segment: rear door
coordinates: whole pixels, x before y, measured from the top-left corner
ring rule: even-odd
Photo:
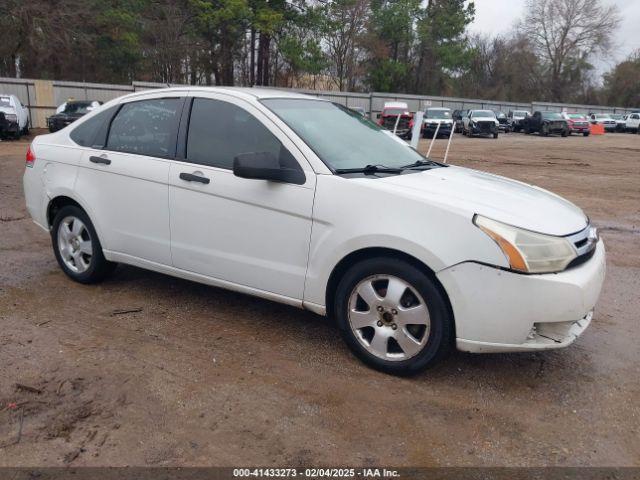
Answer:
[[[173,96],[165,98],[136,99],[122,105],[105,129],[105,142],[98,141],[90,148],[86,150],[81,161],[75,188],[90,210],[89,214],[97,228],[104,249],[116,255],[118,259],[135,263],[136,258],[164,265],[171,265],[168,199],[168,178],[171,159],[175,157],[177,131],[185,97]]]
[[[298,300],[302,299],[309,249],[312,210],[315,185],[315,174],[302,154],[291,140],[263,113],[251,103],[225,95],[212,93],[192,99],[188,128],[184,133],[184,144],[177,151],[183,160],[172,162],[169,183],[169,201],[171,213],[172,254],[175,267],[230,283]],[[303,183],[297,184],[238,178],[232,172],[234,156],[250,152],[271,152],[287,167],[301,169],[305,175]]]

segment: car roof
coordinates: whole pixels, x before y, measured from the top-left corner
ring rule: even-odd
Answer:
[[[224,93],[249,100],[272,98],[286,98],[309,99],[328,101],[317,97],[287,90],[282,90],[274,88],[250,87],[202,86],[192,86],[186,85],[181,87],[173,87],[158,89],[145,90],[127,95],[126,98],[130,98],[152,93],[166,93],[170,94],[176,92],[199,92]]]

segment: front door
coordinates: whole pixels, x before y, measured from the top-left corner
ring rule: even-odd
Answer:
[[[172,161],[169,179],[169,194],[172,258],[175,267],[234,284],[298,300],[302,300],[308,256],[315,182],[315,175],[302,155],[291,141],[261,112],[249,103],[219,94],[210,94],[207,98],[193,97],[183,153],[184,161]],[[232,169],[234,156],[251,152],[271,152],[286,166],[303,170],[306,178],[302,184],[279,183],[263,180],[244,179],[234,176]]]

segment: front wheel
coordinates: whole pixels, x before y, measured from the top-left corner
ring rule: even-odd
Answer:
[[[443,295],[433,279],[411,264],[402,260],[379,257],[360,262],[349,269],[339,283],[336,291],[334,309],[343,338],[352,351],[365,363],[386,373],[401,375],[416,374],[446,356],[453,343],[453,322]]]
[[[72,279],[83,284],[96,283],[102,280],[112,272],[116,264],[110,262],[105,259],[99,239],[90,219],[82,209],[76,206],[70,205],[62,208],[58,211],[54,219],[51,231],[52,241],[55,256],[61,268]]]
[[[494,139],[497,139],[499,135],[498,133],[494,133],[493,136]]]
[[[590,132],[583,132],[583,136],[586,137],[588,137],[590,134]]]

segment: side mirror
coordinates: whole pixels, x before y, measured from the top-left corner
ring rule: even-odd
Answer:
[[[376,116],[377,119],[380,119],[381,117],[381,113],[377,113]]]
[[[292,168],[282,167],[276,157],[270,152],[251,152],[238,155],[234,158],[233,171],[234,175],[241,178],[265,180],[284,183],[304,184],[306,179],[303,171],[298,168]]]

